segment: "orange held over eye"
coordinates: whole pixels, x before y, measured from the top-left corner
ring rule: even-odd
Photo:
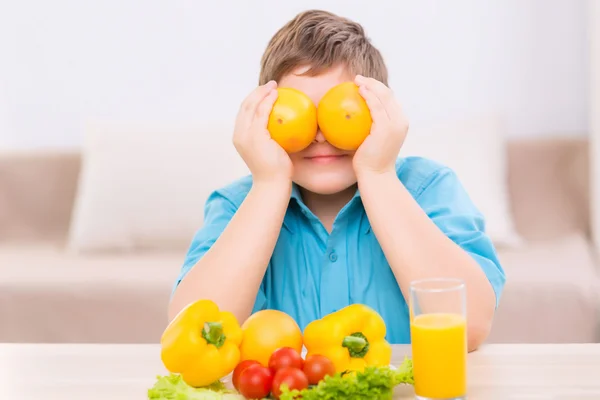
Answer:
[[[302,351],[303,341],[302,333],[298,325],[292,317],[282,311],[274,310],[261,310],[250,316],[242,325],[243,338],[240,347],[241,361],[248,360],[253,360],[257,361],[267,368],[269,365],[269,360],[272,354],[278,349],[284,347],[288,347],[295,350],[299,353]]]
[[[315,138],[317,130],[317,113],[316,106],[309,97],[300,91],[292,88],[278,88],[278,97],[274,104],[269,117],[267,128],[273,140],[274,140],[289,153],[293,153],[303,150],[311,144]]]
[[[332,145],[342,150],[351,151],[356,150],[370,133],[372,122],[370,111],[363,97],[359,94],[358,87],[352,82],[346,82],[335,86],[328,91],[323,97],[319,103],[317,112],[318,124],[326,140]]]

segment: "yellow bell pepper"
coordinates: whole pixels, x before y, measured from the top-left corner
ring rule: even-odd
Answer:
[[[304,331],[304,344],[307,349],[307,355],[319,354],[330,359],[335,366],[336,372],[363,371],[366,366],[388,366],[391,362],[392,348],[385,339],[386,333],[386,327],[383,318],[374,310],[362,304],[353,304],[308,324]]]
[[[242,340],[242,330],[235,316],[231,312],[220,311],[217,305],[209,300],[200,300],[186,306],[169,324],[161,336],[161,358],[166,369],[173,373],[179,373],[184,381],[192,387],[202,387],[207,386],[221,379],[233,371],[240,359],[239,347]]]

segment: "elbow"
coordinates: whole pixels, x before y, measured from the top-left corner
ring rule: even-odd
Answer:
[[[169,323],[176,317],[177,313],[177,312],[173,306],[173,304],[171,303],[168,308],[167,317],[167,322]]]
[[[179,287],[177,287],[174,292],[169,302],[167,312],[168,324],[177,317],[177,316],[185,306],[185,302],[182,302],[182,294]]]
[[[240,324],[241,325],[251,314],[253,304],[247,305],[232,303],[226,301],[218,298],[215,296],[208,296],[197,298],[196,296],[192,297],[187,295],[186,292],[179,292],[183,289],[177,288],[174,293],[168,306],[167,313],[168,323],[170,323],[177,317],[180,312],[193,303],[202,299],[210,300],[216,304],[221,311],[227,311],[232,313]]]
[[[175,301],[171,300],[171,301],[168,306],[167,315],[168,323],[170,323],[177,315],[179,311],[179,309]]]
[[[488,291],[480,293],[475,293],[474,297],[482,300],[475,302],[471,302],[468,306],[471,311],[467,314],[467,343],[468,351],[471,352],[476,350],[487,340],[489,335],[491,332],[496,309],[496,302],[494,293],[490,286]]]
[[[467,351],[470,353],[476,351],[481,345],[484,341],[486,339],[479,336],[475,337],[475,336],[469,334],[467,342]]]
[[[491,327],[492,323],[491,318],[481,318],[478,320],[468,324],[467,333],[467,346],[468,352],[472,352],[478,349],[485,341],[488,337],[491,331]]]

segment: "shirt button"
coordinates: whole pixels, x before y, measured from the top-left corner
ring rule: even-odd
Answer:
[[[332,262],[336,262],[338,258],[337,254],[333,251],[331,253],[330,251],[329,260]]]

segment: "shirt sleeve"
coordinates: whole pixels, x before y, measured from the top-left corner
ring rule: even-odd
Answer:
[[[212,246],[223,232],[237,211],[237,206],[229,199],[220,192],[213,192],[206,201],[204,212],[204,224],[196,233],[189,248],[180,272],[173,288],[173,293],[179,284],[189,272]],[[266,302],[266,298],[262,283],[259,289],[254,307],[255,310],[261,309]]]
[[[442,231],[448,237],[474,258],[486,275],[495,293],[497,308],[506,280],[505,273],[500,263],[493,243],[485,231],[485,221],[484,217],[474,204],[455,173],[448,168],[441,168],[430,176],[422,186],[417,196],[417,201],[432,220]]]

